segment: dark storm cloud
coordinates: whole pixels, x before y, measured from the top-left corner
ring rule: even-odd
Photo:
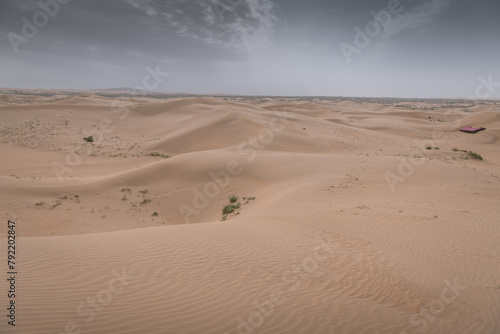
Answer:
[[[469,96],[474,89],[479,77],[491,75],[500,82],[499,56],[500,52],[500,2],[493,0],[400,0],[401,11],[391,16],[391,22],[371,36],[365,46],[355,45],[356,29],[364,31],[374,19],[373,14],[388,10],[390,0],[201,0],[197,1],[175,0],[73,0],[59,7],[59,12],[37,31],[37,35],[17,44],[18,54],[8,37],[9,33],[22,37],[23,17],[33,23],[33,15],[42,10],[38,0],[14,1],[0,1],[0,86],[90,88],[136,86],[144,75],[146,66],[160,66],[172,74],[160,89],[171,91],[216,92],[251,94],[444,96]],[[352,62],[348,63],[341,46],[343,42],[358,49],[350,55]],[[53,3],[57,0],[42,0],[43,3]]]

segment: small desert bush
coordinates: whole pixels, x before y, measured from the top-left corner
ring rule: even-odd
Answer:
[[[247,200],[243,203],[245,204],[248,204],[250,200],[254,200],[257,198],[255,197],[247,197],[243,198]]]
[[[87,142],[91,142],[89,143],[94,142],[93,136],[88,136],[90,137],[86,137],[82,138]]]
[[[472,151],[468,151],[467,153],[469,158],[482,161],[483,159],[483,157],[479,154]]]
[[[222,216],[221,221],[225,221],[227,219],[227,215],[234,213],[234,215],[239,215],[241,211],[236,211],[241,208],[242,203],[240,202],[236,202],[238,201],[238,197],[237,196],[233,194],[234,195],[229,196],[229,201],[230,203],[222,207]],[[249,202],[249,200],[253,200],[256,198],[254,197],[243,197],[244,203],[245,204]]]
[[[51,209],[53,209],[57,207],[62,204],[60,200],[56,200],[55,204],[52,205]]]
[[[172,157],[169,155],[157,152],[152,152],[148,154],[150,155],[149,156],[157,157],[161,157],[166,159]]]
[[[237,204],[229,204],[223,207],[222,212],[223,215],[226,215],[234,212],[235,210],[240,208],[241,204],[239,203]]]

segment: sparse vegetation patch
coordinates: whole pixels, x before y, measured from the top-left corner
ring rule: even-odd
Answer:
[[[170,155],[165,154],[157,152],[152,152],[147,155],[155,157],[161,157],[167,159],[171,157]]]
[[[237,209],[239,209],[240,205],[238,202],[238,206],[234,204],[229,204],[223,207],[222,212],[225,215],[232,213]]]
[[[461,152],[466,153],[466,156],[462,158],[467,159],[471,159],[483,161],[484,160],[482,156],[479,154],[470,150],[461,150],[457,148],[453,148],[452,151],[457,152]]]
[[[239,215],[242,203],[238,201],[239,197],[237,195],[233,194],[233,195],[229,196],[228,201],[229,199],[229,204],[226,204],[222,209],[222,214],[221,221],[223,221],[227,220],[229,214]],[[249,203],[249,200],[255,200],[255,197],[243,197],[242,199],[246,201],[242,204],[246,204]]]
[[[139,203],[142,205],[143,205],[147,204],[151,202],[151,199],[145,198]]]
[[[53,209],[62,204],[60,200],[56,200],[55,205],[54,203],[51,207],[51,209]]]
[[[467,153],[469,158],[477,160],[483,161],[483,157],[479,154],[472,151],[468,151]]]

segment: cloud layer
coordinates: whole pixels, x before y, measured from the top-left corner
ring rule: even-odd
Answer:
[[[396,34],[404,30],[417,28],[430,23],[434,19],[436,15],[447,9],[450,5],[452,0],[428,0],[413,9],[407,10],[407,9],[401,14],[394,18],[391,22],[385,29],[385,37],[389,37]]]
[[[131,5],[141,9],[151,17],[163,19],[167,26],[181,36],[200,40],[208,44],[217,45],[234,51],[245,52],[262,49],[270,45],[277,18],[272,13],[274,5],[270,0],[207,0],[195,1],[173,0],[127,0]]]

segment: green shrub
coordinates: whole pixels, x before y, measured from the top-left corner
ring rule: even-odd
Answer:
[[[237,209],[240,207],[233,204],[229,204],[225,206],[224,206],[222,210],[222,214],[224,215],[232,213]]]
[[[88,136],[90,137],[84,137],[83,139],[87,142],[94,142],[93,136]]]
[[[166,159],[172,157],[169,155],[157,152],[152,152],[147,155],[155,157],[161,157]]]
[[[62,204],[60,200],[56,200],[55,204],[52,205],[51,209],[53,209],[57,207]]]
[[[482,161],[483,159],[483,157],[479,154],[472,151],[468,151],[467,153],[469,157],[473,159]]]
[[[237,196],[233,194],[233,196],[232,194],[229,198],[229,200],[231,203],[235,203],[238,199],[238,198]]]

